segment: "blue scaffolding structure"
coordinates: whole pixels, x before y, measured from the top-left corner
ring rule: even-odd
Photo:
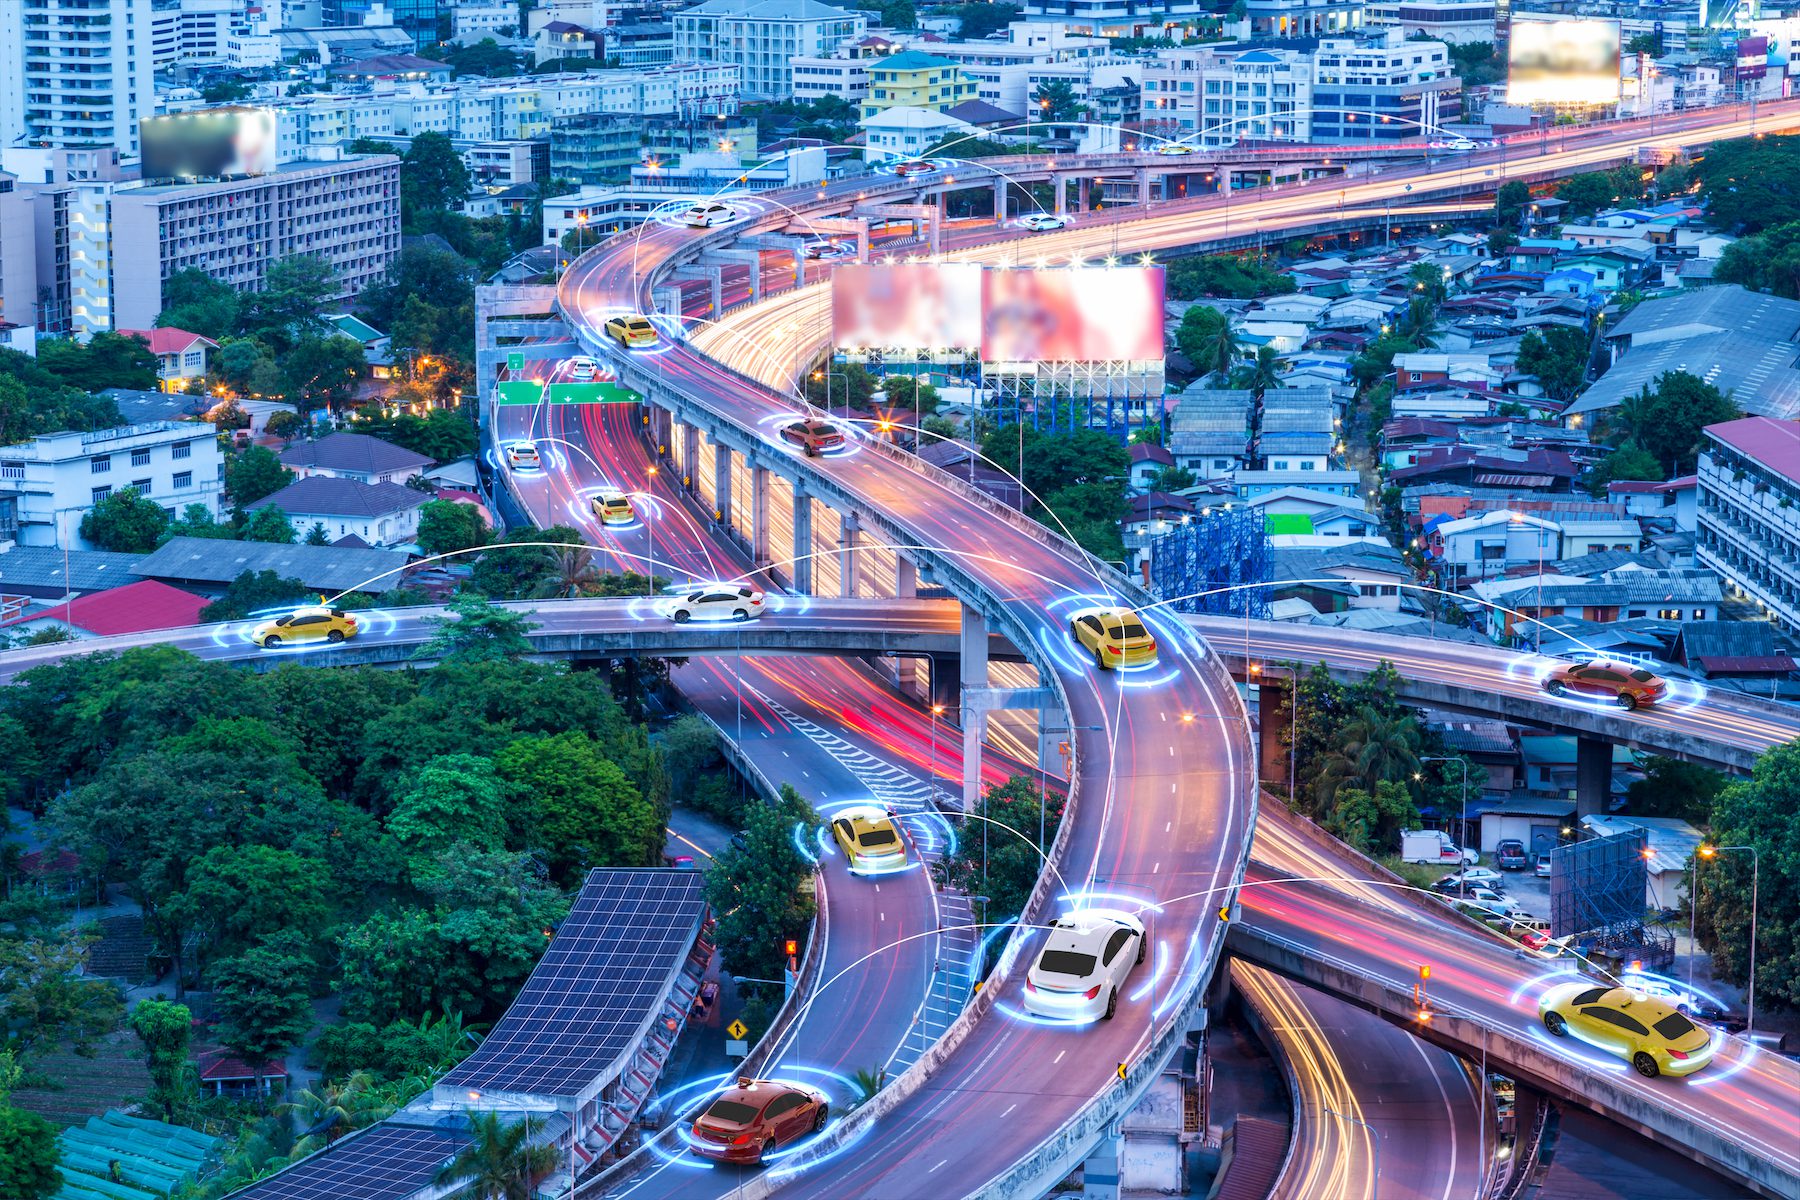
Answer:
[[[1160,598],[1171,601],[1171,608],[1186,613],[1266,618],[1269,610],[1269,588],[1248,585],[1267,584],[1273,577],[1273,555],[1260,510],[1246,506],[1221,507],[1198,515],[1153,540],[1149,548],[1151,586]]]

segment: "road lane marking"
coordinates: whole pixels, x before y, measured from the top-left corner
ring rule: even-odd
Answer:
[[[948,1160],[946,1159],[941,1161],[929,1169],[928,1173],[933,1173],[946,1164]]]
[[[1066,1048],[1058,1053],[1056,1057],[1053,1061],[1053,1065],[1061,1062],[1066,1055],[1067,1051]]]

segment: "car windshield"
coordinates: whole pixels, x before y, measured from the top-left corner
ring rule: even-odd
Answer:
[[[820,436],[829,436],[834,435],[838,432],[834,426],[821,422],[813,425],[811,429],[814,434]]]
[[[1084,978],[1094,971],[1097,961],[1093,955],[1070,951],[1046,950],[1038,960],[1039,969],[1046,973]]]
[[[1122,628],[1122,635],[1127,638],[1140,638],[1148,636],[1147,631],[1143,625],[1133,622],[1126,622]]]
[[[890,845],[895,843],[897,839],[894,831],[890,829],[870,829],[862,832],[860,840],[863,847],[873,847]]]
[[[1653,674],[1645,670],[1639,670],[1631,671],[1630,676],[1634,681],[1640,682],[1649,682],[1655,678]]]
[[[1654,1023],[1653,1027],[1658,1034],[1669,1041],[1681,1040],[1697,1030],[1696,1025],[1681,1013],[1672,1013],[1662,1019]]]
[[[735,1124],[748,1124],[756,1118],[760,1110],[752,1105],[737,1101],[722,1099],[713,1104],[707,1111],[705,1116],[719,1122]]]

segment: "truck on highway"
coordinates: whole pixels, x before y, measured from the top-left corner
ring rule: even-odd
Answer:
[[[1402,836],[1401,857],[1403,862],[1432,864],[1473,865],[1479,861],[1479,852],[1459,847],[1445,832],[1438,830],[1405,831]]]

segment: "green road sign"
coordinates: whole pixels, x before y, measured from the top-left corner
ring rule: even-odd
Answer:
[[[537,381],[523,380],[519,381],[502,381],[496,385],[497,402],[501,404],[536,404],[540,402],[555,404],[634,404],[642,401],[642,395],[615,381],[600,381],[589,383],[554,383],[547,388]]]
[[[515,373],[525,370],[525,355],[521,352],[512,352],[507,355],[507,370]]]

